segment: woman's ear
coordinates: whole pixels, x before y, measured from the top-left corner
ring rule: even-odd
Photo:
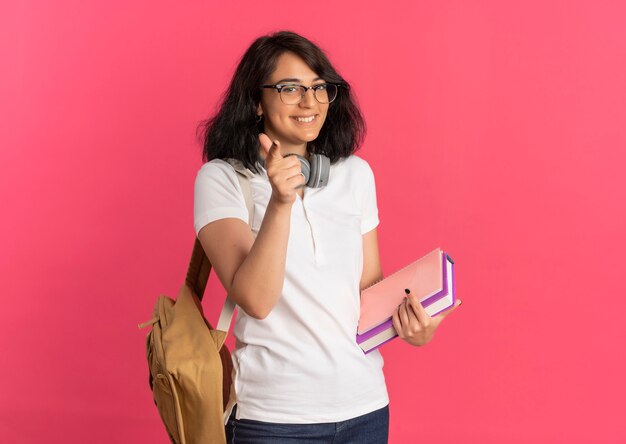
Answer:
[[[261,115],[263,114],[263,110],[260,101],[259,104],[257,106],[257,116]]]

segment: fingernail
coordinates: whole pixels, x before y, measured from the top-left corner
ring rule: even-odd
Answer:
[[[459,302],[459,307],[461,305],[463,301],[461,299]]]

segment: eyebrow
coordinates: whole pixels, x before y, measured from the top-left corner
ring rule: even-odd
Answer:
[[[286,82],[302,82],[302,80],[297,78],[285,78],[276,82],[276,84],[278,84]],[[314,82],[319,80],[323,80],[322,78],[318,77],[317,77],[312,80],[312,82]]]

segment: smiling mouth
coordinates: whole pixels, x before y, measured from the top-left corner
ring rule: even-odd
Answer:
[[[309,124],[317,121],[319,115],[317,113],[316,115],[310,116],[305,117],[291,116],[292,119],[299,123],[305,124]]]

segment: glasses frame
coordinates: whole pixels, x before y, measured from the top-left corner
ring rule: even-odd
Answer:
[[[308,90],[313,90],[313,95],[316,100],[321,104],[329,104],[333,102],[337,97],[339,93],[339,89],[342,85],[341,84],[324,82],[326,83],[315,84],[317,85],[307,86],[303,85],[294,83],[290,83],[269,85],[262,85],[261,88],[270,88],[275,89],[279,92],[279,97],[282,103],[288,105],[295,105],[300,103],[304,98]],[[283,101],[281,93],[283,88],[289,86],[297,86],[305,89],[302,93],[298,102],[292,104],[288,104]],[[332,85],[336,87],[337,91],[332,101],[326,102],[321,102],[317,97],[316,93],[318,88],[327,85]]]

